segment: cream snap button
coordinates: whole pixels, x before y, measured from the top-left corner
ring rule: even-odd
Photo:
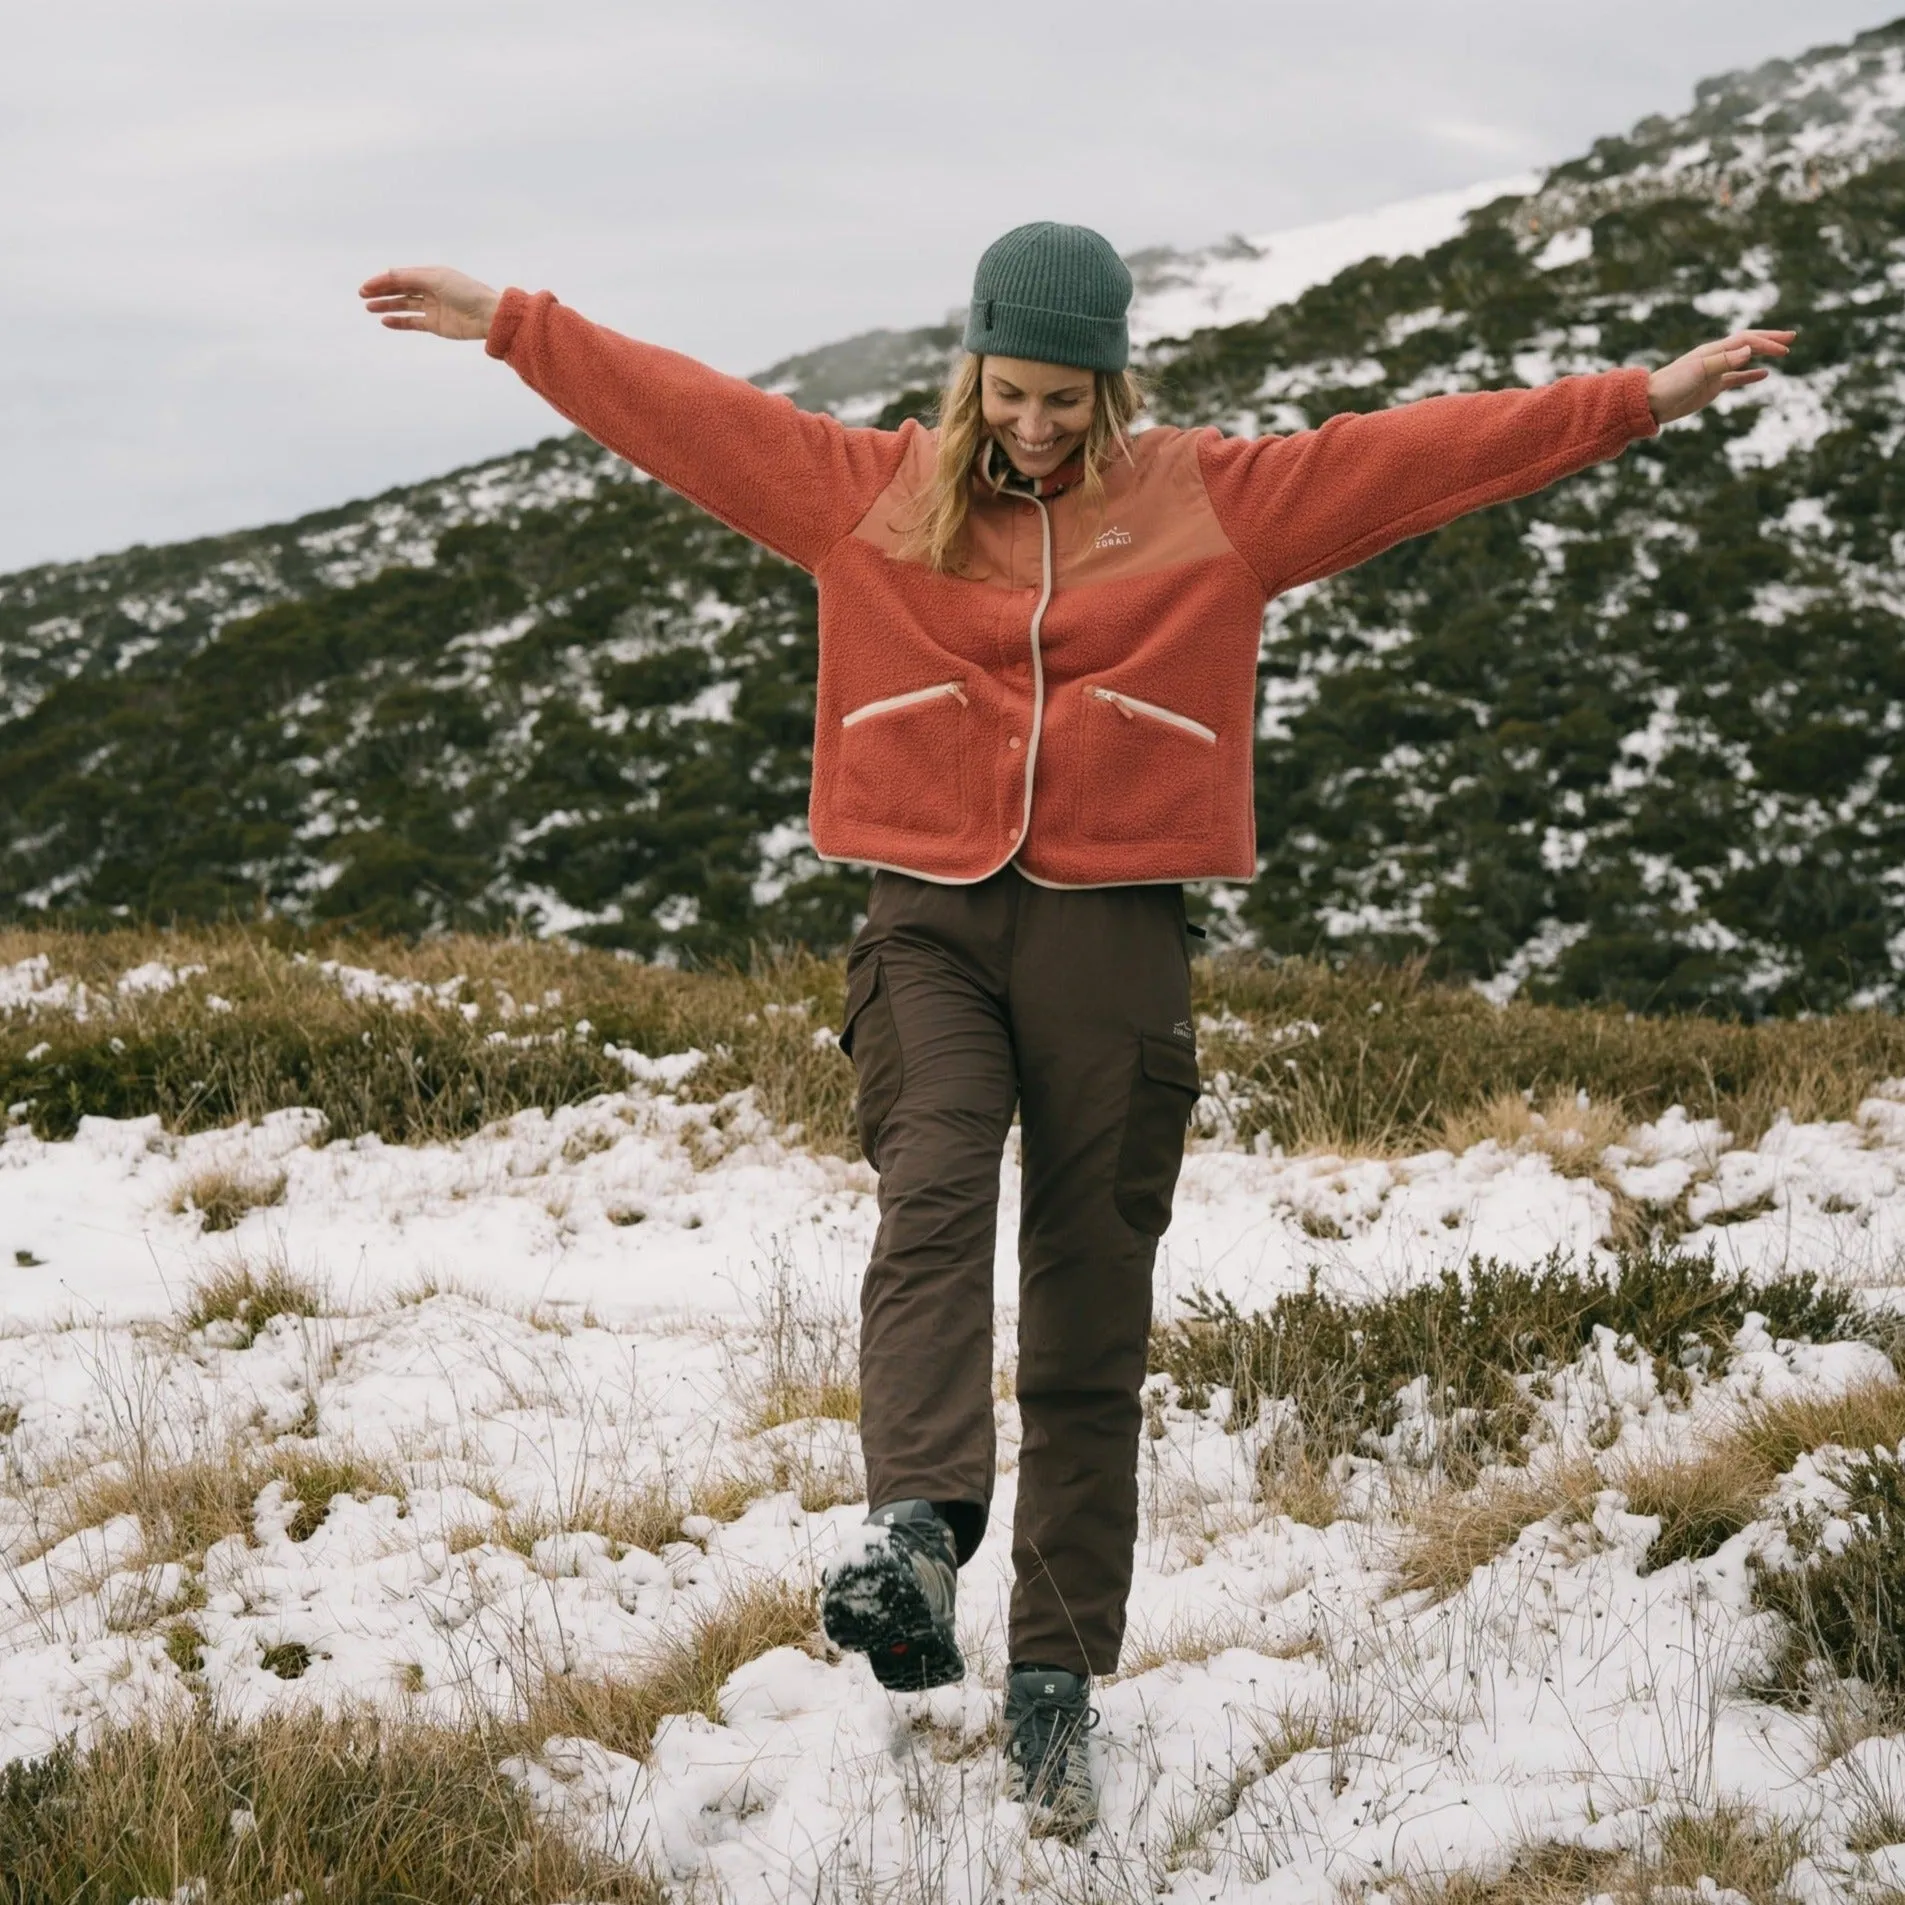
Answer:
[[[1016,826],[1009,830],[1009,839],[1016,842],[1020,836],[1020,829]]]
[[[1021,738],[1015,735],[1009,738],[1008,745],[1010,749],[1016,751],[1021,749],[1023,744]]]

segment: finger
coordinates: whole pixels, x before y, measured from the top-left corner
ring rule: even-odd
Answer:
[[[366,297],[427,289],[427,268],[391,268],[370,278],[360,287],[359,296]]]
[[[387,328],[417,331],[426,330],[430,328],[423,318],[413,315],[386,315],[379,320]]]
[[[1763,367],[1748,370],[1728,373],[1721,381],[1721,389],[1737,389],[1768,380],[1772,373]]]
[[[415,311],[421,309],[425,302],[421,293],[410,293],[400,295],[379,297],[366,301],[366,309],[374,314],[390,310],[404,310]]]

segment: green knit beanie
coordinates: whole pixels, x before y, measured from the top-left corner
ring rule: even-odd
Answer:
[[[1016,227],[989,245],[978,265],[964,339],[965,350],[1107,372],[1124,370],[1130,357],[1126,314],[1133,290],[1130,274],[1107,239],[1085,227],[1042,221]]]

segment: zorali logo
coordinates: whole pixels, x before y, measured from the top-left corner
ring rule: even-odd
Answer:
[[[1103,530],[1096,538],[1093,545],[1094,551],[1131,546],[1134,536],[1127,530],[1114,525]]]

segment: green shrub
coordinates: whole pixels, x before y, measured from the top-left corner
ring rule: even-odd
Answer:
[[[1833,1545],[1821,1539],[1827,1517],[1816,1511],[1794,1517],[1790,1529],[1803,1559],[1791,1568],[1761,1568],[1755,1575],[1755,1598],[1760,1606],[1783,1617],[1788,1624],[1787,1671],[1815,1661],[1837,1678],[1858,1680],[1896,1701],[1905,1701],[1905,1469],[1895,1452],[1879,1449],[1846,1458],[1833,1475],[1848,1497],[1841,1514],[1851,1525],[1850,1538]]]
[[[1255,1421],[1261,1400],[1290,1400],[1305,1444],[1313,1455],[1355,1449],[1397,1427],[1400,1392],[1425,1376],[1446,1462],[1514,1457],[1534,1414],[1522,1379],[1570,1364],[1604,1327],[1653,1358],[1665,1382],[1682,1381],[1682,1359],[1696,1356],[1716,1367],[1749,1311],[1765,1312],[1779,1336],[1828,1341],[1864,1333],[1870,1320],[1853,1298],[1796,1276],[1761,1284],[1718,1267],[1712,1255],[1643,1248],[1620,1253],[1612,1276],[1556,1253],[1532,1268],[1476,1258],[1465,1272],[1446,1266],[1437,1279],[1377,1299],[1344,1299],[1310,1287],[1280,1298],[1268,1310],[1245,1315],[1230,1298],[1198,1292],[1186,1301],[1187,1315],[1153,1332],[1150,1367],[1171,1375],[1188,1404],[1203,1407],[1216,1387],[1231,1390],[1231,1427]]]

